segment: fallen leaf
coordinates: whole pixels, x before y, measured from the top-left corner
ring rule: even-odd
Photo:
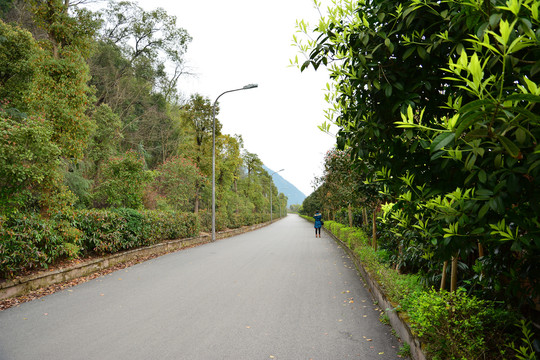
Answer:
[[[379,355],[383,355],[385,353],[383,352],[379,352]]]

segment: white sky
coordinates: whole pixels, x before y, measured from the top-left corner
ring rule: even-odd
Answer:
[[[220,98],[220,112],[218,119],[223,125],[223,134],[242,134],[246,150],[259,156],[265,165],[275,171],[283,168],[282,176],[307,195],[313,191],[311,183],[315,176],[321,176],[323,155],[336,144],[334,137],[323,133],[317,128],[325,119],[323,110],[328,107],[324,100],[324,89],[329,78],[324,69],[300,72],[296,67],[289,67],[289,60],[297,56],[297,49],[291,45],[296,20],[305,19],[316,25],[319,16],[311,0],[276,0],[270,1],[240,0],[138,0],[139,5],[146,10],[160,7],[177,17],[177,25],[187,30],[193,38],[186,55],[187,66],[198,76],[179,80],[179,90],[187,97],[194,93],[199,93],[213,101],[224,91],[239,88],[251,83],[257,83],[259,88],[226,94]]]

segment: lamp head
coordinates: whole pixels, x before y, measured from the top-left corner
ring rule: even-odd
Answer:
[[[258,86],[258,84],[250,84],[246,85],[242,88],[244,89],[248,89],[257,88]]]

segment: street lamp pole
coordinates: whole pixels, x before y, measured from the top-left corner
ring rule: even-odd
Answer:
[[[270,187],[270,202],[271,218],[271,222],[273,219],[272,202],[272,189],[271,184],[272,186],[272,182],[271,180]],[[277,173],[285,170],[283,169],[276,171],[271,174],[270,177],[272,180],[272,176]]]
[[[215,119],[216,105],[218,101],[221,96],[227,93],[255,88],[259,86],[256,84],[248,84],[241,88],[226,91],[220,94],[216,99],[213,105],[213,116],[212,139],[212,241],[216,241],[216,228],[215,223],[216,219],[215,208],[216,210],[215,191]]]

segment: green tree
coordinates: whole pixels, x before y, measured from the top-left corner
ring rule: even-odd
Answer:
[[[212,129],[213,125],[213,106],[210,99],[206,98],[199,94],[195,94],[190,97],[189,102],[183,108],[183,115],[184,121],[191,132],[193,142],[185,144],[182,149],[195,163],[206,176],[211,176]],[[196,191],[195,212],[197,213],[199,209],[201,196],[203,189],[203,183],[198,183]],[[215,132],[216,138],[221,134],[221,125],[216,118],[215,126],[216,126]],[[219,109],[216,109],[216,114],[219,114]]]
[[[340,149],[349,148],[358,170],[364,173],[370,183],[378,183],[384,196],[394,202],[385,209],[405,248],[421,247],[420,265],[431,275],[442,268],[442,264],[452,260],[453,276],[452,288],[456,286],[458,263],[461,259],[463,269],[475,269],[462,277],[470,282],[482,279],[483,291],[501,295],[505,290],[519,300],[519,293],[538,294],[537,283],[524,286],[530,279],[538,244],[537,199],[537,152],[536,143],[538,124],[533,108],[538,101],[536,91],[539,82],[538,1],[398,1],[376,0],[357,3],[350,1],[335,1],[326,18],[321,19],[316,29],[320,36],[306,43],[296,40],[307,58],[300,68],[329,65],[333,84],[329,85],[330,119],[340,127],[337,144]],[[505,286],[500,280],[505,276],[512,278],[511,286]],[[299,30],[307,33],[307,24],[299,22]]]
[[[201,183],[206,184],[208,180],[200,171],[196,164],[187,159],[179,157],[172,157],[158,167],[157,172],[159,174],[155,179],[155,186],[160,197],[158,201],[158,207],[167,208],[178,211],[193,212],[195,204],[195,196],[197,188]]]
[[[136,209],[143,209],[144,194],[147,186],[151,181],[154,176],[153,172],[145,169],[144,162],[140,155],[133,151],[129,151],[121,156],[111,158],[103,165],[98,184],[95,189],[95,204],[99,207],[114,207],[118,208],[122,207]]]

